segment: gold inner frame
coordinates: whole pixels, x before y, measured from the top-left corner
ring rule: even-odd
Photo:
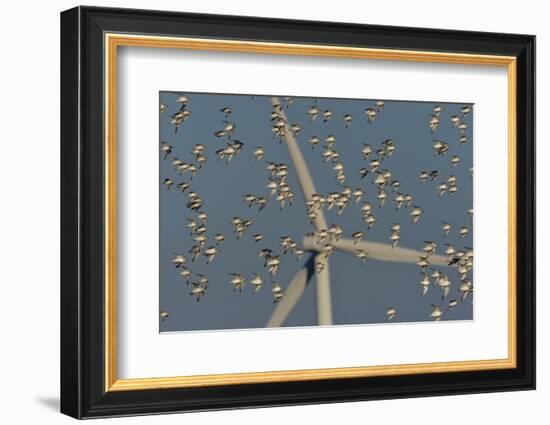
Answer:
[[[105,38],[105,163],[105,313],[105,391],[120,391],[227,385],[381,376],[507,369],[516,367],[516,260],[517,256],[516,209],[516,58],[512,56],[502,56],[367,48],[225,40],[134,35],[106,33]],[[117,379],[116,268],[117,263],[116,182],[117,52],[119,46],[239,52],[292,55],[316,56],[399,61],[502,66],[507,68],[508,80],[508,358],[502,359],[352,367],[223,374],[122,379]]]

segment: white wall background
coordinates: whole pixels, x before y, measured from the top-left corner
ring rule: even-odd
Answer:
[[[44,424],[69,423],[70,419],[58,414],[59,348],[59,67],[59,12],[78,4],[70,1],[57,0],[46,2],[5,2],[0,19],[2,57],[0,71],[0,188],[1,192],[0,227],[0,332],[0,418],[3,423],[15,424],[35,421]],[[271,3],[240,0],[206,0],[185,2],[164,0],[98,1],[95,5],[162,9],[198,12],[247,15],[487,31],[528,33],[537,35],[538,117],[543,118],[550,114],[550,106],[544,96],[549,94],[550,56],[550,35],[544,1],[527,0],[521,2],[497,0],[484,2],[467,0],[445,4],[442,0],[377,2],[353,1],[344,2],[280,0]],[[132,424],[153,423],[223,424],[292,423],[315,420],[319,423],[354,422],[419,424],[428,421],[440,421],[447,424],[484,423],[515,424],[526,419],[548,418],[547,402],[550,398],[550,371],[549,314],[543,302],[550,294],[544,278],[538,277],[538,390],[534,392],[507,393],[294,407],[128,418],[109,421]],[[538,217],[548,217],[550,204],[545,194],[550,174],[542,159],[550,156],[550,146],[546,143],[538,143]],[[550,234],[548,221],[538,220],[538,257],[544,260],[550,252],[543,239]],[[541,127],[537,140],[544,141],[550,136],[548,128]]]

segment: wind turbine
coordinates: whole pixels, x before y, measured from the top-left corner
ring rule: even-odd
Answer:
[[[271,327],[280,327],[297,303],[304,292],[308,282],[315,273],[317,290],[317,325],[333,325],[330,274],[328,257],[324,256],[321,251],[323,247],[314,237],[305,236],[303,240],[303,247],[312,253],[304,265],[296,274],[286,289],[285,296],[279,301],[266,326]],[[335,250],[353,253],[360,249],[368,253],[369,258],[385,261],[390,261],[404,263],[415,263],[426,253],[416,250],[399,247],[394,248],[389,244],[367,241],[355,241],[351,239],[342,238],[331,243]],[[279,113],[285,125],[283,135],[305,202],[316,192],[312,177],[297,142],[288,127],[288,120],[282,107]],[[320,209],[314,219],[314,226],[318,232],[328,228],[322,209]],[[430,264],[448,267],[447,257],[438,255],[430,255]],[[271,97],[272,106],[282,105],[277,97]],[[323,264],[322,271],[315,265],[319,263]]]

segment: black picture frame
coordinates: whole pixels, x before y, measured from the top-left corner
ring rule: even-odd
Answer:
[[[76,418],[82,418],[320,403],[535,389],[535,37],[530,35],[472,32],[305,21],[89,7],[77,7],[61,13],[61,358],[61,412]],[[111,392],[105,392],[104,299],[104,153],[103,139],[104,133],[104,32],[114,32],[311,44],[512,56],[517,59],[517,367],[512,369],[307,381]]]

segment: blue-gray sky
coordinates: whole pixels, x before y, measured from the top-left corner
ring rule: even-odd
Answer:
[[[268,206],[262,211],[243,202],[242,196],[248,193],[267,196],[267,161],[292,165],[285,145],[272,135],[270,117],[272,106],[269,96],[160,92],[160,102],[168,108],[160,116],[160,140],[173,145],[173,151],[167,159],[160,153],[160,253],[160,309],[169,313],[169,318],[160,322],[160,331],[231,329],[264,327],[275,308],[271,291],[271,281],[257,252],[264,247],[282,254],[279,236],[290,236],[300,243],[305,233],[313,231],[295,175],[291,167],[288,182],[296,196],[293,206],[280,209],[274,198],[269,198]],[[438,242],[438,253],[442,254],[447,242],[459,249],[472,246],[472,233],[460,239],[457,231],[463,224],[472,229],[468,211],[472,206],[472,113],[465,116],[467,144],[459,145],[459,131],[451,126],[450,116],[459,114],[463,104],[385,100],[385,105],[372,125],[367,122],[364,110],[377,100],[293,97],[294,103],[285,110],[289,123],[297,123],[303,128],[296,138],[313,177],[317,192],[325,194],[343,190],[336,182],[332,164],[324,162],[321,155],[323,141],[329,134],[337,137],[334,147],[339,153],[346,170],[346,184],[353,189],[361,187],[367,195],[362,198],[372,203],[377,222],[368,233],[358,206],[349,205],[339,217],[335,209],[325,212],[327,223],[341,225],[347,238],[357,230],[366,231],[366,240],[389,243],[391,223],[402,224],[400,246],[422,250],[425,239]],[[393,306],[397,311],[394,322],[412,322],[430,320],[431,303],[445,308],[450,299],[460,299],[458,274],[455,269],[441,268],[453,281],[450,295],[442,301],[440,290],[432,285],[425,296],[421,296],[420,283],[422,276],[417,265],[370,260],[363,266],[352,254],[336,252],[330,256],[330,268],[334,324],[363,324],[386,322],[386,309]],[[400,192],[413,194],[415,204],[424,210],[418,223],[412,224],[406,207],[396,211],[392,189],[387,187],[388,201],[379,209],[372,175],[360,180],[359,172],[376,154],[365,160],[361,156],[362,143],[368,143],[376,151],[385,139],[392,139],[396,147],[395,154],[384,159],[381,169],[390,169],[401,184]],[[205,202],[202,208],[208,215],[208,237],[221,231],[226,238],[214,260],[208,266],[203,255],[193,264],[188,252],[193,244],[186,223],[198,215],[186,208],[187,196],[174,187],[168,190],[161,183],[169,176],[176,184],[186,180]],[[232,108],[231,121],[237,126],[233,138],[244,143],[241,153],[228,164],[217,159],[215,151],[225,146],[227,139],[214,137],[214,133],[225,126],[222,107]],[[204,296],[197,302],[171,261],[175,253],[186,254],[191,271],[209,276],[209,285]],[[313,278],[299,302],[285,322],[284,326],[308,326],[316,324],[315,282]],[[191,181],[189,173],[181,177],[171,164],[174,158],[193,163],[192,147],[199,143],[205,145],[208,161]],[[230,272],[244,274],[249,280],[258,272],[267,283],[254,295],[250,284],[242,293],[233,293]],[[284,255],[281,267],[274,280],[286,286],[308,257],[307,253],[301,261],[291,254]],[[176,133],[169,117],[181,107],[175,100],[183,93],[190,98],[186,108],[192,113]],[[443,315],[443,320],[472,320],[472,296]],[[234,237],[230,220],[235,216],[251,219],[254,223],[239,241]],[[457,177],[458,192],[439,197],[436,185],[446,180],[450,174]],[[329,109],[334,112],[333,118],[324,123],[322,117],[310,122],[306,112],[314,103],[322,110]],[[434,105],[442,105],[440,127],[432,134],[428,124]],[[451,147],[446,156],[435,156],[432,149],[433,139],[444,140]],[[419,175],[422,170],[439,170],[440,178],[420,184]],[[255,162],[254,146],[264,146],[265,158]],[[453,228],[449,236],[443,237],[441,221],[452,223]],[[312,135],[321,138],[320,146],[312,150],[307,142]],[[345,129],[343,114],[352,114],[354,119],[350,127]],[[451,166],[450,159],[456,153],[462,160],[455,168]],[[252,234],[264,234],[264,241],[253,242]]]

